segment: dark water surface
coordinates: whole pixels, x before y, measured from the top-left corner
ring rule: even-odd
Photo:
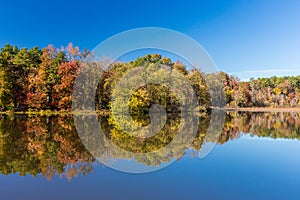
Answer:
[[[203,159],[198,158],[198,153],[205,141],[203,140],[209,124],[209,116],[200,116],[200,123],[197,135],[193,143],[186,150],[184,155],[180,155],[175,152],[167,157],[162,155],[146,160],[138,159],[129,155],[111,154],[115,159],[130,160],[149,167],[157,166],[173,159],[177,161],[165,168],[150,173],[140,174],[134,174],[117,171],[97,162],[95,158],[83,145],[76,131],[72,116],[30,116],[20,115],[0,117],[0,199],[134,199],[300,199],[300,140],[300,113],[228,113],[221,133],[213,150]],[[133,139],[125,135],[114,126],[114,122],[109,117],[99,117],[102,129],[106,131],[107,138],[128,151],[145,152],[157,149],[172,138],[177,126],[176,119],[169,120],[159,139],[146,141],[135,141],[133,150],[132,143]],[[138,122],[147,125],[147,118]]]

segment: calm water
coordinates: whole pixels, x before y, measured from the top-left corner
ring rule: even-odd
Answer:
[[[129,160],[147,168],[157,167],[176,159],[172,164],[155,172],[140,174],[133,174],[117,171],[97,162],[94,156],[86,149],[77,133],[72,116],[29,116],[21,115],[0,117],[0,199],[164,199],[282,199],[300,199],[299,189],[300,185],[300,113],[227,113],[222,131],[216,139],[217,144],[207,156],[201,159],[197,156],[206,143],[213,142],[205,139],[205,134],[209,128],[210,116],[199,116],[199,125],[196,136],[190,146],[184,146],[185,152],[184,156],[173,152],[167,156],[161,155],[147,159],[141,159],[130,154],[119,154],[115,152],[108,155],[115,160]],[[156,150],[169,143],[173,139],[178,126],[178,119],[170,118],[158,138],[154,137],[150,140],[139,140],[129,137],[117,128],[110,116],[99,117],[99,122],[106,135],[106,139],[111,141],[128,152],[143,153]],[[149,119],[137,119],[137,123],[144,125],[149,123]]]

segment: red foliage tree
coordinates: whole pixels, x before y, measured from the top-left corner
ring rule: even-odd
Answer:
[[[71,109],[72,97],[73,87],[75,79],[80,68],[80,64],[76,61],[72,61],[70,62],[66,62],[62,63],[58,69],[58,73],[60,77],[60,84],[56,85],[55,88],[57,94],[58,108],[60,109],[69,110]]]

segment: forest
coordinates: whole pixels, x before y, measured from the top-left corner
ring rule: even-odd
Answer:
[[[81,50],[76,46],[71,43],[66,47],[57,48],[51,45],[41,49],[36,47],[30,49],[26,48],[20,48],[8,44],[0,49],[0,111],[17,111],[21,112],[26,111],[70,111],[72,107],[72,97],[73,87],[76,76],[82,68],[82,63],[91,53],[85,49]],[[249,81],[242,81],[237,77],[228,74],[224,72],[219,72],[223,85],[224,93],[226,96],[226,106],[233,107],[300,107],[300,76],[262,78],[252,79]],[[178,61],[173,62],[169,59],[158,54],[149,54],[130,62],[112,62],[99,79],[95,98],[97,102],[95,106],[97,110],[109,110],[111,105],[111,99],[114,94],[120,92],[114,89],[114,87],[126,72],[138,66],[142,65],[148,69],[154,64],[162,64],[179,73],[187,80],[193,88],[197,97],[197,100],[203,111],[211,107],[211,97],[204,77],[215,77],[210,75],[189,67]],[[132,112],[148,111],[151,105],[159,103],[163,105],[167,110],[174,111],[178,106],[178,100],[175,94],[162,85],[152,85],[150,84],[137,90],[131,95],[129,106]]]

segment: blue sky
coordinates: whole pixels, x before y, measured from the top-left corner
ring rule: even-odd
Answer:
[[[12,1],[0,0],[0,47],[7,43],[24,47],[30,47],[37,46],[42,47],[52,44],[59,47],[72,42],[82,48],[93,49],[98,43],[119,32],[134,28],[151,26],[169,28],[182,32],[195,39],[204,47],[214,60],[220,70],[235,74],[244,79],[251,77],[278,75],[300,75],[300,1],[294,0],[248,0],[225,0],[173,1],[169,0],[161,1],[156,0],[148,1],[118,1],[114,0],[100,1],[60,1],[56,0],[40,1],[18,0]]]

